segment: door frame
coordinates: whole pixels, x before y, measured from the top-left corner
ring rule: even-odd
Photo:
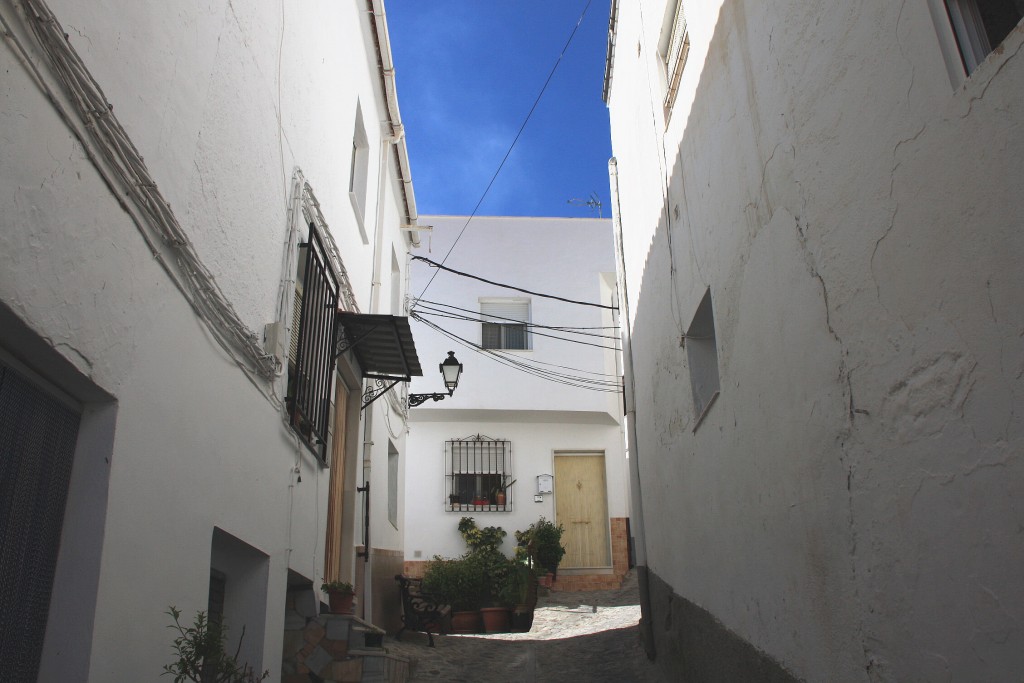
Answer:
[[[555,449],[552,453],[552,469],[555,473],[553,491],[553,510],[556,524],[558,524],[558,503],[557,498],[560,485],[558,481],[556,459],[560,457],[568,458],[586,456],[592,457],[600,455],[604,468],[604,488],[605,514],[603,525],[608,561],[607,565],[565,568],[559,567],[559,572],[567,575],[576,574],[610,573],[614,572],[613,563],[613,552],[609,508],[607,457],[605,449]]]

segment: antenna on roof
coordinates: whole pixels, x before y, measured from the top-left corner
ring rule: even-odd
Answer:
[[[577,198],[572,198],[566,201],[570,204],[583,205],[597,212],[599,218],[603,218],[602,211],[602,207],[603,205],[599,197],[595,192],[591,192],[589,198],[585,200]]]

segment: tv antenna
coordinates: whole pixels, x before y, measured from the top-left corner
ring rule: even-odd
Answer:
[[[585,200],[577,198],[572,198],[566,201],[570,204],[587,206],[598,213],[599,218],[603,218],[602,211],[602,203],[596,192],[591,192],[589,198]]]

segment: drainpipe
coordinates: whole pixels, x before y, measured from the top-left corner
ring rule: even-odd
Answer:
[[[385,13],[382,0],[367,0],[367,6],[374,19],[372,26],[380,64],[380,74],[395,144],[395,154],[397,161],[398,178],[401,183],[404,204],[406,211],[406,225],[415,225],[418,219],[418,215],[411,177],[411,170],[401,117],[398,104],[395,74]],[[419,235],[414,231],[408,231],[409,239],[414,247],[420,247]]]
[[[626,426],[627,449],[629,454],[631,512],[631,529],[633,533],[636,566],[641,607],[641,637],[648,659],[656,659],[656,650],[653,633],[649,577],[647,563],[643,500],[637,440],[635,382],[631,338],[631,323],[626,276],[617,167],[617,160],[613,156],[609,161],[609,172],[613,228],[617,265],[619,304],[622,314],[620,321],[623,353],[624,407]]]
[[[383,124],[390,127],[390,136],[386,128],[381,140],[378,167],[378,179],[370,305],[370,313],[377,314],[380,310],[382,261],[384,248],[384,204],[386,183],[389,182],[388,161],[389,154],[394,154],[396,173],[401,186],[406,219],[402,225],[415,226],[418,219],[407,148],[399,110],[390,41],[383,4],[383,0],[366,0],[366,8],[372,17],[370,26],[379,62],[381,84],[388,118]],[[370,542],[374,537],[371,516],[369,525],[363,580],[362,608],[365,620],[372,621],[373,609],[372,587],[373,565]],[[372,488],[371,467],[373,444],[373,407],[363,412],[363,424],[362,481]],[[404,231],[412,247],[420,246],[420,238],[415,230]]]

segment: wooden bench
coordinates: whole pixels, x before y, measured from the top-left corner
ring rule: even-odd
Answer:
[[[422,592],[422,580],[418,578],[413,578],[398,574],[395,579],[399,586],[402,608],[402,626],[396,635],[396,639],[400,639],[401,633],[406,629],[427,633],[430,646],[434,648],[433,633],[446,633],[450,622],[451,606],[440,604]]]

